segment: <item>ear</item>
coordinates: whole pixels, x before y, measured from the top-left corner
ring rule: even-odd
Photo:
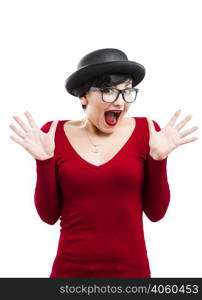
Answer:
[[[83,105],[87,105],[88,102],[86,97],[84,96],[78,98],[80,99],[80,100]]]

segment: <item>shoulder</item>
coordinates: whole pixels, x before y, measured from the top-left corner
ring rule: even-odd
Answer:
[[[138,135],[140,140],[146,145],[148,144],[150,136],[149,128],[148,124],[147,117],[134,117],[136,118],[137,132]],[[155,120],[151,119],[153,122],[154,126],[156,130],[156,131],[160,131],[161,129],[159,125]]]
[[[143,154],[144,152],[144,158],[146,159],[147,156],[149,151],[149,141],[150,137],[149,128],[148,124],[147,117],[135,117],[137,122],[136,121],[137,127],[137,134],[139,142],[139,146],[142,152]],[[155,120],[151,119],[153,121],[156,131],[162,130],[161,129],[159,125]]]
[[[47,133],[48,132],[53,121],[52,119],[51,121],[49,121],[42,125],[40,128],[43,132]],[[58,120],[57,129],[59,125],[60,127],[61,125],[62,124],[68,120]]]
[[[46,122],[46,123],[42,125],[40,129],[45,132],[48,132],[53,121],[50,121]]]
[[[81,126],[83,122],[83,120],[66,120],[65,122],[64,120],[65,126],[66,127],[73,127],[78,128],[76,127],[81,127]]]
[[[135,117],[139,120],[136,121],[139,122],[142,128],[142,130],[148,131],[149,129],[148,124],[147,117]],[[158,122],[152,119],[151,120],[153,121],[155,129],[158,131],[162,130],[161,129],[160,124],[159,126]]]

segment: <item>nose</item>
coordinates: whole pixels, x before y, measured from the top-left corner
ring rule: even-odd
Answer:
[[[123,105],[125,104],[125,102],[121,93],[120,93],[118,98],[117,99],[114,103],[116,104]]]

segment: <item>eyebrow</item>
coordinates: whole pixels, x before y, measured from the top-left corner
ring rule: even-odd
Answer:
[[[130,82],[124,86],[127,87],[128,85],[132,85],[132,82]]]
[[[131,84],[132,86],[132,82],[130,82],[126,84],[125,87],[125,88]],[[112,87],[114,87],[113,85]]]
[[[132,82],[128,82],[130,83],[126,84],[124,88],[126,88],[130,85],[132,85]]]

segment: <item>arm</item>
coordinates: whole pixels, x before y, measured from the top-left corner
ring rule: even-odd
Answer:
[[[156,160],[151,157],[149,153],[150,152],[149,143],[149,137],[147,134],[148,138],[148,146],[144,169],[145,174],[143,188],[143,210],[146,215],[150,220],[154,222],[158,221],[163,218],[167,210],[170,200],[170,192],[169,185],[167,179],[167,172],[166,168],[167,164],[167,158],[160,160]],[[155,128],[157,131],[161,130],[158,124],[154,121]]]
[[[55,224],[59,218],[61,213],[62,201],[62,195],[58,181],[57,174],[57,168],[55,159],[55,155],[48,159],[44,160],[40,160],[36,159],[36,165],[37,177],[34,198],[35,206],[38,213],[41,219],[45,222],[51,225]],[[47,122],[46,124],[42,126],[41,130],[48,133],[51,123],[52,122]]]

